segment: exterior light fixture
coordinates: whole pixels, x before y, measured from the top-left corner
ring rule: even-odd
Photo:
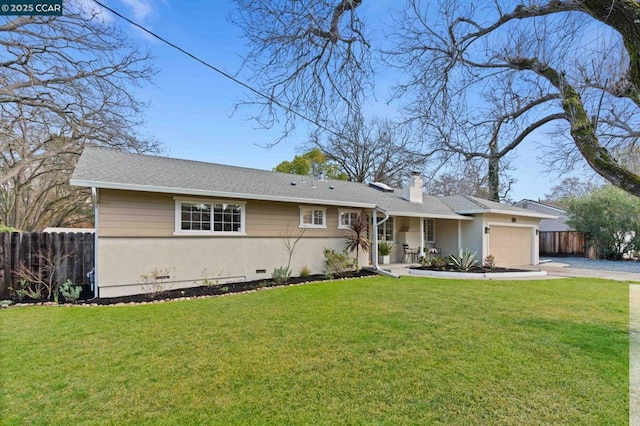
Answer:
[[[489,234],[490,230],[490,229],[488,226],[484,228],[484,232],[485,234]]]

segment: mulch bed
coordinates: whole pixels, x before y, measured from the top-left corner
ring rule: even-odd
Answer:
[[[518,272],[531,272],[530,270],[510,268],[500,267],[496,267],[492,268],[476,266],[472,267],[468,270],[463,270],[455,268],[450,266],[440,267],[432,267],[423,266],[419,267],[413,267],[409,269],[423,270],[445,272],[472,273],[482,274],[487,273],[495,273]]]
[[[75,305],[116,305],[142,303],[151,303],[170,300],[190,298],[219,296],[233,293],[237,293],[253,291],[265,288],[276,287],[271,279],[242,282],[228,283],[168,290],[151,294],[143,294],[110,298],[100,298],[83,300],[79,300]],[[341,274],[330,278],[320,274],[306,277],[291,277],[286,284],[278,285],[278,287],[340,279],[348,279],[368,277],[378,274],[371,270],[362,270]],[[26,299],[15,305],[58,305],[53,302],[45,302]]]
[[[127,296],[112,298],[104,298],[94,299],[86,302],[101,305],[152,302],[158,300],[169,300],[183,298],[193,298],[207,296],[218,296],[233,293],[247,292],[269,287],[274,287],[275,285],[272,280],[257,280],[244,282],[218,284],[209,286],[202,286],[185,288],[165,291],[155,294],[144,294]],[[279,287],[315,282],[319,282],[328,280],[358,278],[376,275],[373,271],[362,270],[358,272],[350,272],[330,278],[320,274],[306,277],[291,277],[286,284],[279,285]]]

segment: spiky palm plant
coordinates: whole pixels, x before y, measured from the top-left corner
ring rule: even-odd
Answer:
[[[367,236],[368,223],[366,219],[358,215],[357,219],[352,221],[349,226],[349,233],[344,237],[345,249],[351,252],[356,251],[356,269],[359,269],[358,261],[359,257],[359,250],[361,249],[366,252],[370,249],[370,242]]]

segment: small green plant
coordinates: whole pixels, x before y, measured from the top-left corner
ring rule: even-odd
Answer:
[[[425,267],[429,267],[432,266],[432,260],[429,258],[425,256],[420,256],[419,259],[418,258],[420,264]]]
[[[20,278],[19,283],[19,288],[8,287],[12,298],[17,301],[21,302],[27,297],[33,300],[40,300],[43,296],[41,287],[37,285],[34,285],[26,280]]]
[[[158,295],[169,289],[168,285],[169,285],[168,281],[170,278],[170,269],[166,268],[162,269],[154,268],[150,273],[146,274],[142,274],[140,277],[142,290],[149,295],[153,297]]]
[[[60,286],[59,290],[67,302],[74,303],[79,299],[82,290],[82,286],[78,286],[74,285],[70,279],[68,279]]]
[[[484,262],[484,266],[488,268],[493,269],[496,267],[495,257],[493,255],[489,254],[489,255],[485,257]]]
[[[448,262],[456,268],[464,271],[468,271],[469,269],[477,264],[477,260],[476,253],[472,254],[468,248],[463,251],[461,251],[458,257],[453,255],[449,255]]]
[[[214,279],[207,277],[207,270],[206,268],[201,271],[202,279],[199,283],[204,286],[210,287],[218,285],[218,281]]]
[[[382,241],[378,243],[378,255],[383,256],[391,255],[390,254],[393,249],[394,245],[391,243],[384,241]]]
[[[227,293],[229,291],[229,287],[228,286],[224,286],[220,288],[220,291],[223,293]]]
[[[324,260],[325,268],[325,276],[329,277],[333,277],[341,275],[347,272],[355,270],[357,267],[357,260],[350,256],[345,249],[343,252],[337,252],[334,250],[328,249],[324,249],[325,262]]]
[[[307,278],[311,275],[311,271],[306,265],[302,267],[300,271],[300,277],[303,278]]]
[[[447,259],[446,259],[442,257],[434,257],[431,261],[431,266],[435,268],[443,268],[448,264]]]
[[[287,283],[292,274],[292,270],[284,266],[282,266],[274,269],[272,274],[272,278],[274,285],[283,285]]]

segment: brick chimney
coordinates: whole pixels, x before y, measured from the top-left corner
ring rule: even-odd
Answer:
[[[423,203],[423,180],[419,172],[413,171],[411,174],[406,184],[405,183],[403,198],[411,203]]]

